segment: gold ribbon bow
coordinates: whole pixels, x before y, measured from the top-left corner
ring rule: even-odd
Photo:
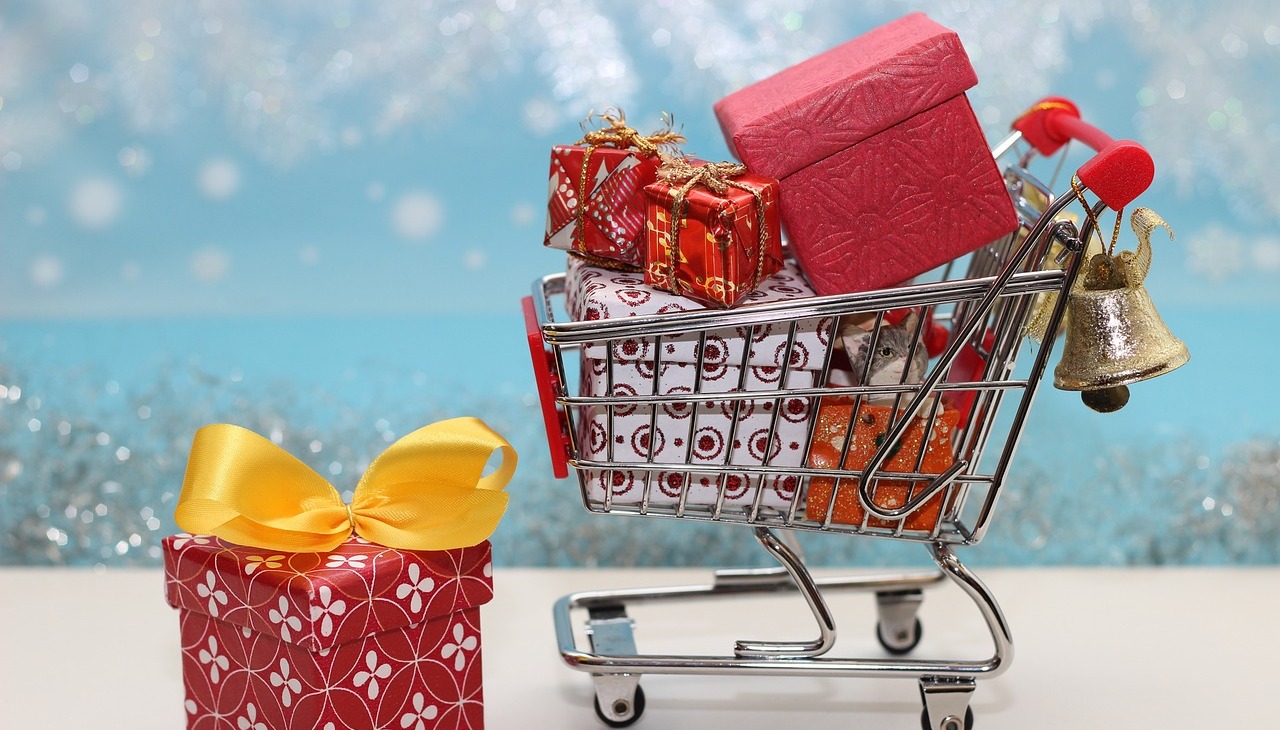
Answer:
[[[676,278],[675,274],[680,257],[679,236],[680,223],[686,214],[688,193],[696,186],[703,186],[717,195],[724,195],[729,186],[751,193],[754,199],[757,213],[758,248],[755,274],[749,288],[753,289],[759,284],[763,274],[765,254],[768,238],[766,208],[761,191],[732,179],[746,173],[747,169],[745,165],[727,162],[693,165],[684,157],[669,157],[663,159],[663,164],[656,174],[659,180],[672,186],[671,224],[667,233],[668,264],[669,268],[668,278],[675,293],[680,293],[681,282]]]
[[[1099,239],[1091,238],[1082,254],[1086,259],[1070,290],[1070,295],[1085,290],[1132,288],[1141,285],[1151,266],[1152,256],[1151,237],[1156,228],[1164,228],[1172,241],[1175,237],[1173,230],[1159,214],[1149,208],[1138,207],[1130,215],[1130,225],[1140,243],[1135,251],[1124,250],[1113,255],[1114,239],[1109,250],[1104,248]],[[1031,314],[1026,329],[1028,335],[1038,342],[1052,338],[1048,332],[1048,324],[1057,300],[1056,293],[1041,297]],[[1064,316],[1060,330],[1068,325]],[[1050,261],[1055,260],[1051,252]],[[1095,222],[1095,230],[1100,230]]]
[[[702,185],[718,195],[723,195],[729,186],[750,190],[745,186],[731,179],[747,172],[746,165],[727,162],[692,165],[687,158],[678,157],[664,159],[664,163],[657,173],[658,179],[672,186],[681,186],[680,195],[685,195],[693,186]]]
[[[1164,228],[1170,239],[1174,241],[1174,230],[1155,212],[1147,208],[1140,207],[1134,210],[1130,218],[1130,226],[1139,240],[1139,245],[1136,251],[1125,250],[1113,255],[1109,252],[1105,258],[1105,271],[1096,268],[1090,270],[1087,274],[1086,285],[1090,288],[1132,288],[1141,285],[1149,271],[1152,259],[1151,236],[1156,228]],[[1098,281],[1093,281],[1091,277],[1100,277]]]
[[[374,543],[405,550],[443,550],[475,545],[490,537],[504,512],[509,497],[502,491],[514,473],[518,455],[506,440],[477,418],[456,418],[429,425],[400,438],[370,464],[354,490],[351,505],[344,504],[337,490],[316,472],[266,438],[244,428],[228,424],[203,426],[195,436],[175,516],[178,526],[191,534],[211,534],[238,544],[285,552],[326,552],[334,549],[354,533]],[[495,451],[501,451],[502,462],[493,473],[483,477],[485,466]]]
[[[616,114],[607,112],[601,114],[597,117],[608,126],[599,129],[584,132],[584,137],[576,144],[594,147],[608,145],[621,149],[633,148],[647,156],[658,155],[661,146],[679,144],[687,141],[684,136],[668,128],[649,135],[643,135],[627,125],[623,113],[619,110]],[[589,122],[593,117],[587,117]]]

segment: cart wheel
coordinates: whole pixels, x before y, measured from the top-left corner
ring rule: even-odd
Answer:
[[[909,629],[903,629],[891,636],[886,636],[883,622],[877,622],[876,629],[877,638],[886,651],[894,655],[903,655],[912,651],[919,643],[922,637],[923,629],[920,621],[917,617]]]
[[[922,724],[922,730],[971,730],[974,723],[974,715],[971,707],[966,707],[963,729],[960,728],[952,717],[951,722],[943,725],[940,729],[931,727],[927,709],[922,712],[921,720]]]
[[[901,655],[912,651],[920,641],[922,634],[922,627],[917,613],[923,600],[923,590],[918,589],[876,592],[878,619],[876,627],[876,635],[882,646],[892,655]]]
[[[642,687],[636,686],[633,701],[629,704],[624,700],[615,700],[614,715],[623,716],[623,719],[612,719],[606,716],[597,697],[593,699],[594,709],[599,719],[606,725],[613,728],[621,728],[628,727],[639,720],[645,708],[645,695]]]

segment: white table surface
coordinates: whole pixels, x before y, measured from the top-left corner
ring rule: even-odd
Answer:
[[[1233,569],[1005,569],[978,572],[1001,602],[1012,627],[1016,650],[1012,665],[1003,676],[980,682],[972,702],[978,730],[1084,728],[1258,728],[1274,726],[1278,711],[1272,697],[1280,679],[1280,568]],[[152,570],[0,569],[0,728],[174,730],[183,726],[177,618],[162,597],[162,573]],[[581,570],[497,569],[495,600],[482,611],[487,724],[491,728],[603,729],[593,714],[590,677],[565,667],[558,658],[551,618],[551,604],[561,595],[579,590],[707,582],[707,570]],[[918,728],[920,707],[915,680],[806,677],[645,676],[648,707],[636,730],[727,727],[737,729]],[[659,608],[637,607],[637,640],[642,651],[724,653],[735,639],[811,638],[817,631],[794,597],[736,598]],[[975,610],[957,588],[947,585],[929,590],[921,613],[925,636],[915,655],[924,658],[984,658],[991,650]],[[864,594],[845,593],[832,596],[844,654],[880,652],[871,637],[875,602]]]

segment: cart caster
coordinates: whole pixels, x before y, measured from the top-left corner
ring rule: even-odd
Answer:
[[[974,721],[972,709],[968,703],[977,684],[971,679],[936,677],[924,677],[918,682],[924,707],[922,714],[922,730],[971,730]]]
[[[594,700],[594,709],[599,719],[606,725],[612,728],[621,728],[628,727],[640,719],[645,708],[645,695],[643,689],[636,684],[632,698],[614,696],[607,700],[607,710],[602,706],[599,685]]]
[[[901,655],[912,651],[918,644],[922,636],[922,626],[916,614],[923,600],[923,592],[917,589],[902,591],[878,592],[876,596],[879,619],[876,628],[876,634],[880,643],[890,654]]]
[[[877,623],[876,630],[877,640],[888,653],[895,655],[903,655],[912,651],[919,643],[922,637],[922,625],[917,617],[909,628],[905,629],[901,628],[895,629],[893,633],[887,633],[883,623]]]
[[[921,720],[923,730],[972,730],[974,719],[972,708],[966,708],[963,727],[962,729],[959,724],[958,718],[951,716],[944,718],[941,728],[935,728],[930,725],[929,716],[927,711],[922,711]]]
[[[594,674],[594,709],[601,721],[610,727],[619,728],[630,726],[640,718],[645,706],[644,694],[639,685],[641,674],[620,673],[616,674]],[[625,605],[620,603],[591,606],[588,611],[587,632],[593,651],[605,656],[626,657],[636,657],[637,653],[634,637],[634,621],[627,616]]]

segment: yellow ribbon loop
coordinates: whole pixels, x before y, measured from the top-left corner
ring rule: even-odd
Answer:
[[[211,534],[237,544],[287,552],[326,552],[334,549],[354,533],[374,543],[405,550],[443,550],[477,545],[494,533],[509,498],[503,490],[515,471],[518,455],[506,440],[477,418],[457,418],[429,425],[400,438],[370,464],[354,490],[351,505],[344,504],[337,490],[316,472],[266,438],[230,423],[204,426],[195,435],[175,518],[182,530],[194,534]],[[492,474],[482,475],[491,455],[500,450],[503,461]]]

